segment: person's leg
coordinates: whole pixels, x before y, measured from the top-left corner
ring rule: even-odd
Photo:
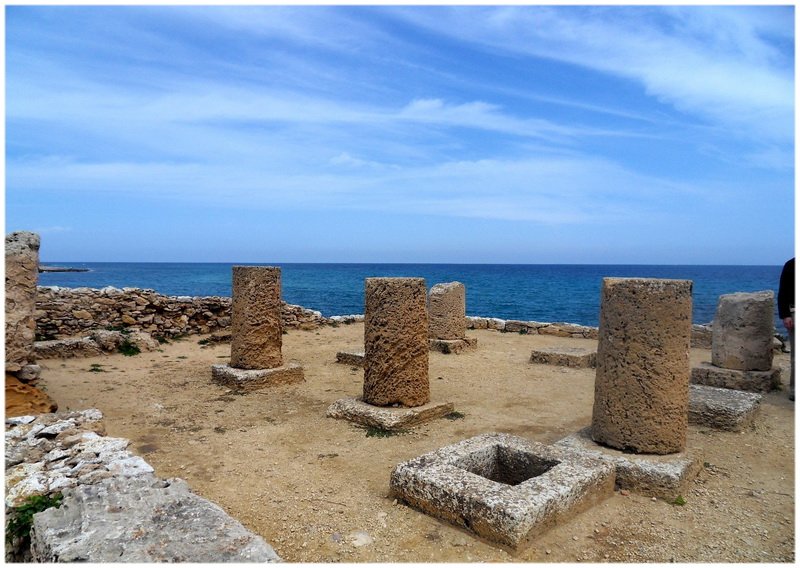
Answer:
[[[795,368],[795,349],[794,332],[794,328],[790,329],[792,330],[788,330],[789,345],[790,351],[790,372],[789,395],[789,399],[793,401],[794,399],[794,390]]]

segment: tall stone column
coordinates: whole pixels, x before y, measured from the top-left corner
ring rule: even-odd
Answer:
[[[268,369],[282,365],[282,333],[280,268],[274,267],[246,266],[233,266],[231,330],[231,367],[243,369]]]
[[[602,287],[597,365],[591,434],[593,441],[621,450],[639,453],[667,454],[683,451],[685,447],[688,421],[690,363],[689,359],[692,315],[692,281],[682,280],[604,278]]]
[[[745,371],[768,371],[772,368],[773,358],[772,344],[774,329],[774,295],[771,290],[751,293],[734,293],[720,296],[712,328],[712,364],[721,368]]]
[[[438,283],[432,287],[428,296],[429,334],[430,339],[453,340],[465,339],[466,321],[465,287],[461,282]]]
[[[35,233],[20,231],[7,235],[5,249],[6,290],[5,309],[5,367],[7,372],[19,374],[27,367],[29,371],[35,362],[34,345],[36,328],[35,317],[39,259],[40,237]]]
[[[365,350],[365,367],[363,393],[363,402],[378,406],[387,406],[397,403],[410,407],[423,405],[430,401],[430,393],[428,371],[428,324],[425,281],[421,278],[367,278],[365,282],[365,328],[364,332]]]

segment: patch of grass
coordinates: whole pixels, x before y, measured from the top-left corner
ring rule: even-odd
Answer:
[[[160,335],[156,335],[152,337],[161,344],[167,344],[170,342],[168,338],[164,336]]]
[[[180,356],[177,356],[178,359],[188,359],[188,356],[183,356],[184,355]]]
[[[95,363],[90,365],[90,369],[87,371],[92,372],[107,372],[103,367],[102,369],[103,365]]]
[[[369,426],[364,428],[366,432],[366,437],[370,437],[385,438],[396,436],[405,433],[405,430],[388,430],[377,427]]]
[[[464,419],[465,415],[465,414],[458,411],[454,411],[445,415],[444,418],[445,418],[449,420],[453,420]]]
[[[670,504],[680,506],[682,506],[686,504],[686,500],[680,495],[678,495],[674,500],[670,502]]]
[[[521,328],[518,333],[521,335],[527,335],[528,333],[528,328]]]
[[[120,344],[118,348],[119,352],[126,356],[134,356],[140,354],[141,352],[140,348],[136,345],[126,338]]]
[[[11,509],[6,526],[6,542],[11,544],[18,539],[22,540],[21,550],[30,546],[30,531],[32,527],[33,515],[53,507],[59,508],[63,499],[63,495],[59,492],[52,495],[32,495],[28,497],[22,505]]]
[[[211,344],[211,342],[210,338],[205,338],[197,341],[198,344],[203,346]]]

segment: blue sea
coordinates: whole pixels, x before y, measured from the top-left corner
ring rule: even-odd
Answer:
[[[285,301],[319,311],[326,316],[364,313],[364,279],[368,277],[424,277],[428,288],[440,282],[460,281],[466,286],[467,315],[550,322],[564,322],[598,326],[601,283],[604,277],[639,277],[685,279],[693,281],[693,322],[708,324],[713,318],[718,298],[721,294],[772,290],[776,293],[782,266],[539,265],[437,264],[328,264],[289,263],[277,264],[282,270],[282,296]],[[231,296],[231,263],[106,263],[42,262],[43,265],[89,268],[90,272],[70,273],[40,273],[39,285],[101,288],[106,286],[148,288],[164,294],[198,296]]]

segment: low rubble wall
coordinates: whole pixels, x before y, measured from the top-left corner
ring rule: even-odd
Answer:
[[[100,410],[89,410],[6,419],[5,519],[18,519],[16,510],[33,496],[61,498],[60,505],[47,508],[33,515],[29,539],[18,536],[7,543],[5,561],[10,562],[32,561],[37,562],[276,562],[281,560],[269,544],[249,531],[215,504],[191,492],[186,482],[180,479],[159,479],[146,461],[128,452],[129,440],[105,436]]]
[[[49,340],[77,336],[100,328],[111,329],[124,329],[144,331],[155,337],[172,337],[180,335],[207,334],[230,326],[231,298],[216,296],[199,297],[163,295],[148,289],[106,287],[101,289],[85,288],[45,287],[39,286],[36,301],[36,340]],[[284,303],[282,309],[283,327],[312,329],[329,322],[320,312]]]

